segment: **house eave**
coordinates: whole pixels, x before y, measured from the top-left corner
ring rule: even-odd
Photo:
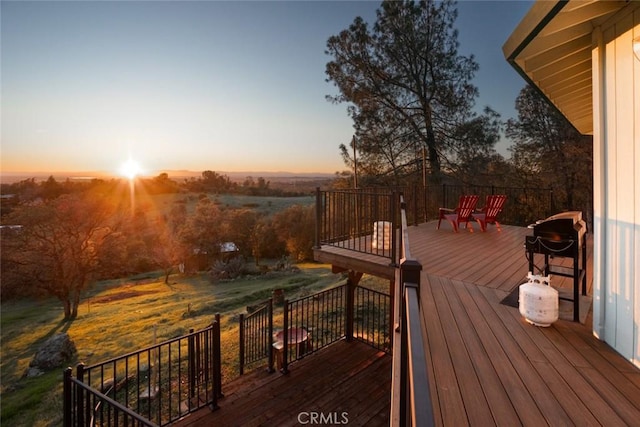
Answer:
[[[539,91],[559,112],[565,116],[580,133],[593,134],[592,86],[590,53],[593,47],[593,31],[621,10],[631,4],[627,1],[565,0],[563,1],[539,1],[535,3],[516,28],[503,46],[503,54],[507,60],[525,80]],[[587,94],[587,99],[567,96],[566,87],[571,87],[574,93]]]

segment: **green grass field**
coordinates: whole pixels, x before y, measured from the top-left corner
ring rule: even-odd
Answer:
[[[262,214],[269,216],[281,211],[293,205],[309,206],[315,204],[315,197],[310,195],[298,197],[278,197],[256,196],[224,194],[207,194],[208,197],[221,208],[245,208],[254,210]],[[149,211],[157,211],[164,214],[168,214],[175,202],[181,201],[185,202],[187,207],[188,212],[193,213],[197,204],[199,195],[192,193],[186,194],[178,193],[176,194],[166,194],[154,195],[138,194],[136,200],[137,205],[145,208]]]
[[[154,344],[154,330],[157,343],[185,334],[192,328],[197,330],[211,323],[216,312],[221,314],[221,331],[224,383],[238,376],[238,315],[246,310],[246,306],[262,301],[270,297],[273,289],[284,289],[286,298],[292,299],[344,283],[343,276],[332,274],[329,266],[316,264],[302,264],[298,273],[272,273],[266,276],[249,276],[231,281],[211,283],[208,275],[171,276],[170,285],[164,284],[162,276],[103,282],[92,288],[80,307],[78,318],[72,322],[64,322],[61,305],[55,300],[7,302],[1,305],[1,413],[0,424],[10,426],[56,426],[62,423],[62,367],[35,378],[23,378],[24,374],[39,345],[55,333],[68,332],[78,351],[77,359],[69,362],[70,367],[81,361],[87,364],[95,363]],[[388,290],[388,282],[365,275],[361,284],[375,289]]]

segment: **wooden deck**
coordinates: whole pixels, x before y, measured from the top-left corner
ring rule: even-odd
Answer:
[[[344,247],[324,245],[318,249],[314,249],[314,259],[319,262],[329,264],[338,269],[358,271],[379,277],[394,280],[396,269],[391,259],[391,250],[381,250],[374,251],[377,253],[369,253],[359,252],[368,242],[369,246],[372,238],[360,238],[341,243]]]
[[[422,263],[420,294],[424,321],[432,402],[437,426],[490,425],[581,425],[640,425],[640,370],[592,335],[590,314],[582,323],[561,319],[548,328],[535,327],[523,320],[517,309],[500,303],[509,292],[525,281],[528,267],[524,249],[524,236],[532,233],[527,228],[504,226],[500,233],[491,225],[486,233],[461,231],[455,234],[444,224],[439,231],[433,222],[410,228],[411,255]],[[220,401],[220,410],[213,412],[206,410],[188,417],[180,426],[297,425],[300,412],[348,413],[349,425],[388,425],[391,358],[360,343],[348,343],[342,341],[291,365],[289,375],[257,373],[225,388],[226,397]],[[333,253],[329,256],[339,258],[340,266],[367,265],[355,261],[363,257],[359,252]],[[554,277],[551,284],[567,292],[573,286],[570,279]],[[592,291],[591,244],[588,244],[588,292]]]
[[[640,425],[640,370],[620,356],[606,344],[593,337],[591,330],[591,316],[587,316],[586,325],[561,319],[548,328],[535,327],[524,321],[517,309],[499,303],[511,290],[525,281],[528,265],[524,252],[524,236],[531,233],[525,228],[504,226],[501,233],[491,226],[486,233],[461,231],[457,234],[446,229],[436,230],[434,222],[410,228],[411,255],[422,263],[420,295],[426,330],[431,395],[437,425],[451,426],[468,425]],[[552,285],[570,289],[572,285],[571,279],[552,278]],[[592,289],[591,248],[589,244],[588,291]]]
[[[263,369],[248,374],[223,387],[224,398],[219,401],[219,409],[212,412],[206,408],[173,425],[183,427],[220,426],[224,427],[275,426],[295,426],[310,423],[311,417],[324,416],[325,424],[345,424],[357,426],[389,426],[389,418],[392,357],[358,341],[347,342],[343,340],[289,365],[289,374],[268,373]]]

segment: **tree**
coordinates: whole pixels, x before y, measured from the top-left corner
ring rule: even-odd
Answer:
[[[195,212],[188,218],[187,222],[181,232],[181,240],[185,245],[190,253],[196,251],[203,254],[207,254],[210,257],[218,254],[220,249],[220,243],[222,243],[222,231],[221,220],[222,218],[220,210],[208,197],[202,197],[196,206]]]
[[[258,266],[262,258],[277,258],[286,253],[285,243],[280,239],[277,232],[274,227],[273,222],[267,218],[263,217],[258,219],[251,234],[251,246],[252,254],[254,257],[256,266]]]
[[[222,233],[223,241],[233,242],[238,247],[240,254],[246,257],[252,255],[252,242],[253,236],[258,219],[258,215],[254,210],[244,208],[240,209],[229,209],[224,212],[223,231]]]
[[[223,192],[227,191],[233,187],[233,186],[228,176],[219,174],[214,171],[206,170],[202,173],[202,182],[206,191]]]
[[[284,240],[288,252],[296,261],[312,260],[315,228],[315,210],[314,206],[309,206],[293,205],[288,208],[275,214],[273,218],[273,223],[279,237]]]
[[[156,226],[156,234],[151,252],[155,262],[163,269],[165,279],[164,280],[165,284],[169,284],[169,276],[174,270],[175,266],[184,260],[187,253],[186,249],[179,239],[178,234],[173,231],[164,221],[158,219]]]
[[[168,173],[161,173],[152,179],[142,180],[143,186],[145,187],[145,191],[149,194],[159,194],[176,193],[180,191],[176,182],[170,179]]]
[[[506,135],[513,140],[514,144],[511,148],[513,162],[519,170],[518,176],[527,177],[533,181],[527,184],[554,188],[557,201],[563,202],[564,208],[589,211],[592,203],[592,150],[592,137],[581,134],[530,85],[522,89],[516,101],[518,119],[510,119],[507,124]]]
[[[27,283],[31,283],[60,300],[64,307],[64,318],[68,320],[76,318],[81,295],[86,288],[100,273],[102,245],[117,227],[113,220],[112,209],[104,200],[88,195],[75,194],[62,196],[57,199],[22,205],[9,215],[9,222],[22,225],[20,232],[11,239],[12,244],[7,255],[20,272]]]
[[[384,1],[377,13],[377,19],[372,29],[358,16],[349,28],[328,39],[326,53],[334,58],[326,66],[327,81],[333,82],[340,91],[339,95],[326,97],[335,103],[349,102],[348,112],[354,122],[359,151],[365,164],[375,165],[377,172],[400,176],[410,167],[417,172],[423,147],[426,151],[429,175],[432,182],[440,182],[444,164],[453,164],[460,148],[478,150],[494,143],[490,138],[475,138],[473,146],[458,146],[455,138],[458,128],[478,116],[472,110],[478,91],[470,82],[478,68],[473,56],[465,57],[458,54],[457,32],[453,25],[457,15],[454,2],[450,0],[439,1],[428,0],[417,3],[410,1]],[[343,156],[349,152],[342,145]]]
[[[485,108],[484,115],[476,117],[459,126],[455,131],[451,147],[452,155],[445,167],[448,173],[459,182],[478,185],[487,184],[497,184],[500,179],[496,176],[492,176],[497,168],[504,163],[503,157],[497,153],[493,147],[499,141],[502,124],[499,118],[499,114],[489,108]]]

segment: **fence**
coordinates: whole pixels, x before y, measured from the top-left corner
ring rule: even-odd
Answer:
[[[65,407],[64,426],[81,426],[123,425],[154,427],[158,425],[141,416],[97,390],[85,384],[72,376],[73,368],[67,368],[64,372],[64,401]],[[75,408],[70,407],[66,408],[68,404],[73,405],[73,401],[80,404]]]
[[[387,258],[395,265],[399,264],[402,235],[399,231],[400,227],[399,210],[399,194],[403,195],[406,207],[405,214],[408,225],[415,225],[439,218],[439,207],[454,208],[461,194],[476,194],[480,196],[479,208],[483,206],[486,196],[492,194],[506,194],[507,199],[499,220],[503,224],[525,226],[556,213],[552,189],[462,185],[444,185],[421,187],[423,186],[326,191],[316,190],[316,225],[315,248],[323,245],[336,247]]]
[[[387,352],[391,352],[391,306],[390,295],[360,286],[356,286],[354,292],[354,318],[353,337],[358,340],[366,343],[379,350]]]
[[[282,370],[286,373],[288,364],[337,341],[344,338],[348,340],[357,339],[381,350],[389,352],[391,347],[390,334],[390,295],[355,285],[349,283],[309,296],[291,301],[285,300],[282,336],[282,343],[289,343],[281,348]]]
[[[391,190],[384,189],[333,191],[316,191],[316,247],[323,244],[388,258],[393,262],[398,261],[397,250],[398,243],[394,233],[397,228],[397,194]],[[374,230],[375,226],[379,226],[379,230]]]
[[[95,426],[128,425],[151,425],[164,426],[194,411],[207,406],[217,408],[217,399],[222,396],[221,382],[220,335],[219,314],[208,328],[177,338],[91,366],[77,365],[75,379],[70,368],[64,373],[64,423],[65,427],[90,425]]]
[[[282,368],[283,372],[287,372],[288,364],[343,338],[345,335],[347,319],[346,315],[347,293],[347,285],[342,285],[305,297],[291,301],[285,299],[284,306],[282,337],[281,343],[292,343],[294,352],[285,344],[279,351],[279,363]],[[290,335],[294,331],[299,331],[307,336],[294,337]]]
[[[408,225],[416,225],[431,220],[438,219],[439,207],[453,208],[457,205],[459,197],[464,194],[475,194],[481,197],[478,207],[483,207],[486,195],[497,194],[507,194],[507,200],[500,217],[501,223],[510,225],[525,226],[556,213],[555,202],[552,189],[531,188],[521,187],[458,185],[443,184],[438,186],[418,186],[398,188],[395,190],[403,194],[406,205],[406,217]]]
[[[274,368],[272,347],[273,331],[273,300],[269,299],[263,306],[247,316],[240,314],[239,325],[239,340],[240,348],[239,353],[240,367],[239,371],[240,375],[244,375],[244,368],[248,365],[267,359],[269,371],[273,371]]]

